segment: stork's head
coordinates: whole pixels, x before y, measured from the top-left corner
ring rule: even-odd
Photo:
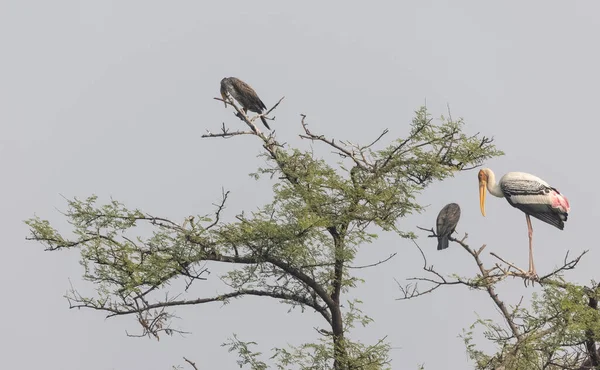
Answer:
[[[489,171],[491,171],[487,168],[485,168],[480,170],[478,174],[479,188],[480,207],[482,215],[485,216],[485,205],[486,189],[488,181],[489,175]]]

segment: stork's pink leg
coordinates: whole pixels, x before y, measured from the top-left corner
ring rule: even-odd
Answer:
[[[532,226],[529,214],[526,214],[526,218],[528,227],[529,245],[529,269],[528,273],[533,277],[537,276],[537,275],[534,264],[533,257],[532,236],[533,233]]]

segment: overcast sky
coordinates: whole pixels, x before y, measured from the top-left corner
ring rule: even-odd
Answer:
[[[24,241],[28,229],[21,221],[36,214],[65,229],[65,221],[56,209],[66,209],[61,194],[69,198],[97,194],[103,201],[112,196],[131,207],[182,221],[186,215],[209,213],[223,186],[231,192],[228,216],[257,207],[270,199],[270,181],[247,176],[263,163],[257,138],[241,137],[225,141],[200,139],[207,129],[217,130],[223,121],[235,128],[242,124],[217,100],[220,79],[235,75],[254,87],[268,107],[286,95],[273,123],[279,139],[297,145],[300,113],[307,114],[312,130],[342,139],[370,140],[389,127],[389,139],[405,135],[414,111],[426,101],[433,116],[445,115],[448,103],[454,117],[465,117],[467,132],[493,135],[507,155],[485,164],[500,176],[509,171],[526,171],[545,179],[568,197],[573,208],[564,231],[533,220],[536,266],[540,276],[559,264],[569,248],[573,253],[595,247],[597,195],[597,110],[600,84],[599,3],[591,1],[507,1],[497,4],[475,1],[302,2],[260,1],[4,1],[0,2],[0,168],[2,172],[0,221],[4,237],[0,274],[2,283],[0,368],[64,370],[165,369],[183,363],[182,355],[196,361],[200,369],[236,369],[236,356],[219,345],[235,332],[241,339],[258,341],[264,353],[276,345],[297,344],[318,338],[313,327],[325,324],[317,314],[291,312],[274,300],[247,298],[223,307],[218,304],[180,308],[175,325],[193,333],[184,338],[167,336],[159,341],[127,337],[125,332],[140,329],[133,316],[106,320],[101,312],[69,310],[64,295],[70,283],[83,287],[77,251],[48,253],[39,244]],[[398,256],[380,268],[358,273],[368,281],[351,294],[365,300],[364,309],[376,322],[350,335],[370,344],[388,334],[394,369],[415,369],[424,362],[427,370],[470,368],[459,333],[478,317],[500,319],[491,300],[484,293],[453,286],[417,300],[394,301],[400,294],[393,280],[418,275],[422,262],[413,244],[387,234],[359,253],[359,263],[373,263],[397,251]],[[399,221],[404,230],[433,226],[438,210],[450,201],[459,202],[463,212],[457,231],[469,233],[472,246],[487,243],[489,249],[527,268],[527,229],[524,215],[503,200],[488,196],[487,218],[480,216],[475,170],[431,187],[419,199],[429,211]],[[444,273],[474,274],[477,268],[458,245],[437,253],[435,239],[419,239],[431,263]],[[597,276],[598,251],[592,250],[570,278],[583,283]],[[499,288],[500,297],[510,304],[534,290],[509,282]],[[215,293],[215,286],[208,281],[201,292]]]

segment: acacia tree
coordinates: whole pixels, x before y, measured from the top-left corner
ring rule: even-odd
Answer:
[[[568,251],[562,264],[546,275],[533,279],[522,269],[493,252],[489,252],[495,262],[486,264],[482,257],[486,244],[475,250],[466,243],[466,233],[461,239],[449,238],[467,252],[480,271],[475,276],[465,277],[454,274],[447,276],[428,265],[425,254],[416,242],[423,258],[424,276],[411,278],[407,285],[399,285],[402,294],[399,300],[413,299],[443,287],[461,286],[486,293],[497,309],[498,317],[494,319],[479,319],[462,334],[469,358],[475,362],[475,370],[573,370],[600,369],[600,354],[596,344],[600,338],[600,313],[597,308],[600,295],[600,284],[593,281],[587,286],[573,283],[566,280],[563,274],[576,268],[587,249],[571,260]],[[541,286],[541,293],[534,292],[528,302],[522,295],[519,302],[505,303],[498,291],[498,286],[510,279],[523,279],[525,288],[531,283]],[[496,352],[489,354],[479,349],[474,338],[477,333],[481,334],[496,347]],[[429,232],[431,237],[436,236],[433,230],[422,229]]]
[[[72,287],[67,297],[71,308],[87,308],[106,312],[107,316],[130,315],[137,317],[144,335],[159,337],[161,333],[172,334],[170,310],[175,306],[225,302],[248,295],[274,299],[295,308],[312,309],[322,316],[324,326],[320,328],[321,340],[299,346],[275,349],[272,359],[278,368],[300,367],[314,369],[389,369],[388,343],[383,339],[376,343],[368,344],[348,340],[347,333],[356,323],[367,324],[372,320],[359,309],[359,301],[346,301],[343,296],[360,281],[350,272],[357,250],[373,241],[377,235],[369,230],[391,231],[406,239],[415,235],[399,226],[399,219],[424,209],[416,199],[420,192],[432,183],[473,168],[490,158],[502,154],[486,136],[464,134],[462,121],[443,117],[435,123],[424,106],[417,110],[407,136],[382,145],[387,129],[368,145],[344,142],[313,133],[302,114],[300,138],[331,147],[340,157],[339,162],[332,164],[308,151],[279,143],[274,133],[268,135],[260,131],[251,118],[233,102],[214,98],[228,103],[250,130],[232,131],[223,126],[220,132],[202,135],[213,139],[249,136],[262,145],[266,164],[255,173],[256,177],[267,175],[274,179],[272,201],[250,214],[240,211],[233,222],[224,222],[222,215],[229,193],[225,192],[213,215],[188,217],[182,224],[170,219],[132,209],[117,201],[100,205],[94,195],[86,199],[69,199],[64,215],[72,226],[71,237],[37,216],[27,220],[31,233],[28,239],[40,242],[50,251],[77,248],[80,252],[84,271],[83,278],[94,283],[95,296],[85,296]],[[231,288],[229,293],[185,299],[185,292],[172,291],[169,283],[178,278],[186,279],[186,289],[193,283],[207,279],[212,263],[226,263],[231,267],[219,278]],[[250,349],[251,343],[239,340],[235,337],[227,344],[241,355],[238,364],[264,370],[268,366]],[[144,236],[139,227],[152,227],[152,236]],[[276,109],[280,101],[264,115]]]

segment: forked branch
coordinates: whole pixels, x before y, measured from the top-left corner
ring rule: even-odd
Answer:
[[[278,107],[278,106],[285,97],[285,95],[272,107],[266,112],[251,118],[234,102],[229,99],[225,100],[221,98],[215,97],[213,99],[223,102],[232,106],[236,111],[235,116],[247,124],[252,131],[233,131],[233,132],[226,128],[223,122],[220,133],[213,133],[208,130],[207,134],[202,135],[202,138],[209,138],[213,137],[229,138],[233,136],[244,135],[256,135],[260,137],[264,140],[266,140],[272,135],[265,136],[258,128],[254,121],[258,118],[263,117],[268,120],[274,120],[275,117],[271,118],[266,116],[269,114]]]

